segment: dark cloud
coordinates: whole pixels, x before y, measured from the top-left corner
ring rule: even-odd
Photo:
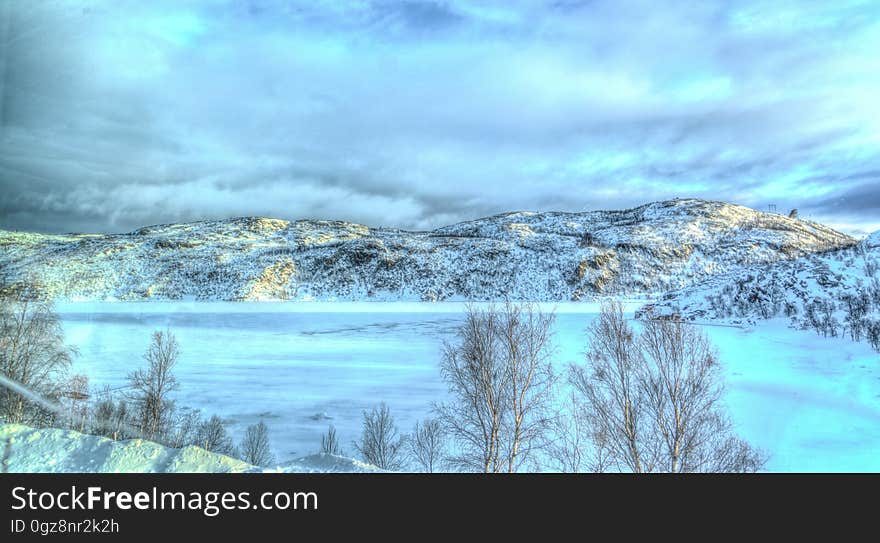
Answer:
[[[728,200],[761,208],[771,203],[794,208],[852,231],[877,228],[876,172],[880,170],[880,25],[880,9],[866,2],[653,2],[646,0],[543,1],[419,0],[143,2],[98,0],[88,3],[12,0],[0,3],[0,159],[0,227],[44,231],[128,231],[147,224],[247,215],[336,218],[376,225],[424,228],[509,210],[629,207],[654,199],[691,196]]]
[[[820,200],[810,206],[815,212],[825,214],[840,214],[852,216],[880,217],[880,171],[871,171],[859,176],[867,180],[857,185],[837,192],[834,196]]]
[[[449,4],[445,2],[426,0],[388,0],[380,2],[374,2],[372,6],[375,13],[378,24],[384,27],[404,27],[400,30],[420,34],[446,30],[464,22],[464,18],[453,10]]]

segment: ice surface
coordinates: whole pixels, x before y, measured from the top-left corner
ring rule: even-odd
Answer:
[[[362,411],[384,400],[389,405],[402,431],[409,431],[416,419],[428,416],[431,402],[444,399],[446,392],[437,370],[442,341],[452,339],[463,304],[361,303],[343,304],[199,303],[64,304],[59,307],[69,342],[81,349],[74,370],[88,375],[93,385],[124,386],[127,374],[142,363],[141,357],[154,330],[168,328],[178,336],[181,346],[179,403],[224,416],[237,440],[246,426],[262,418],[268,426],[279,463],[316,452],[328,424],[336,426],[345,452],[352,453],[351,441],[358,437]],[[727,402],[741,435],[772,454],[768,469],[778,471],[880,471],[880,357],[866,345],[790,329],[785,321],[775,320],[748,329],[710,326],[705,328],[719,348],[728,378]],[[596,313],[596,304],[561,305],[556,324],[557,365],[582,361],[585,344],[584,330]]]
[[[880,356],[864,343],[855,343],[843,338],[822,338],[812,332],[792,330],[784,318],[761,322],[754,328],[709,327],[709,334],[718,347],[726,370],[728,387],[727,402],[743,438],[773,454],[767,469],[777,471],[880,471]]]

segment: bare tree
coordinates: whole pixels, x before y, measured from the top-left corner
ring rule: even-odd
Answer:
[[[705,448],[721,429],[719,425],[718,406],[723,391],[719,374],[720,370],[717,354],[706,336],[695,326],[676,321],[650,320],[645,323],[640,340],[645,362],[638,380],[659,437],[660,470],[672,472],[698,471],[705,466],[704,460],[708,453]]]
[[[199,432],[204,422],[200,410],[185,407],[179,410],[175,410],[173,421],[166,433],[165,440],[170,447],[179,448],[189,445],[199,445]]]
[[[115,440],[123,439],[129,437],[127,430],[129,427],[129,414],[128,405],[123,399],[115,400],[110,389],[105,387],[103,391],[99,393],[99,399],[95,405],[92,419],[92,432],[96,434],[105,436]]]
[[[423,422],[416,422],[410,440],[410,454],[415,465],[423,472],[432,473],[440,469],[444,456],[445,437],[443,427],[438,419],[429,419]]]
[[[457,345],[445,343],[441,368],[441,375],[447,385],[452,398],[450,402],[434,406],[440,421],[459,447],[459,452],[450,458],[451,464],[460,469],[473,471],[494,472],[501,471],[500,460],[500,444],[505,405],[503,394],[507,394],[507,374],[501,368],[501,356],[498,338],[499,317],[495,311],[482,312],[469,306],[465,322],[458,331],[459,341]]]
[[[622,308],[618,303],[604,305],[597,323],[591,329],[591,347],[586,368],[573,367],[570,374],[571,382],[586,400],[594,430],[604,432],[619,468],[637,472],[663,471],[668,472],[747,472],[760,470],[766,460],[765,455],[734,435],[733,427],[722,406],[723,385],[718,357],[707,336],[694,326],[683,322],[664,320],[647,320],[637,341],[624,319]]]
[[[873,349],[880,351],[880,321],[869,321],[866,325],[866,334],[867,338]]]
[[[560,413],[554,423],[554,440],[548,448],[547,452],[551,470],[564,473],[577,473],[582,471],[585,463],[584,443],[585,435],[578,413]]]
[[[201,424],[197,434],[197,445],[209,451],[234,457],[238,456],[238,452],[233,443],[221,418],[217,415],[213,415],[206,421]]]
[[[176,338],[169,332],[158,331],[153,334],[151,343],[143,358],[147,365],[146,369],[139,369],[129,375],[129,383],[132,390],[132,399],[136,409],[135,418],[135,425],[142,434],[150,439],[160,439],[169,428],[174,410],[174,404],[170,394],[180,386],[172,372],[179,358],[179,348]]]
[[[451,401],[435,406],[439,421],[458,447],[450,459],[453,466],[463,470],[489,472],[515,471],[530,458],[531,453],[547,445],[553,418],[550,413],[554,378],[551,365],[553,314],[542,313],[534,305],[506,303],[501,309],[491,306],[484,310],[469,305],[464,325],[458,330],[458,343],[445,345],[440,369],[452,397]]]
[[[261,420],[258,424],[251,425],[247,427],[245,435],[240,445],[239,450],[242,460],[257,466],[267,466],[274,463],[275,459],[270,447],[268,435],[268,426]]]
[[[50,303],[25,298],[18,301],[3,298],[0,302],[0,376],[9,379],[38,396],[51,402],[57,402],[65,392],[66,374],[75,351],[65,346],[62,326]],[[55,418],[55,413],[21,395],[10,388],[0,386],[0,421],[41,426],[51,424]]]
[[[554,422],[554,440],[547,450],[549,466],[552,470],[564,473],[578,473],[583,472],[602,473],[607,471],[613,464],[609,448],[609,441],[602,426],[592,422],[592,412],[583,405],[576,392],[573,392],[566,408],[560,412]]]
[[[643,435],[650,432],[645,421],[649,416],[646,412],[642,389],[639,383],[639,369],[643,363],[634,332],[625,319],[622,303],[615,301],[603,303],[600,315],[588,330],[590,347],[587,355],[588,363],[587,367],[574,365],[570,366],[569,381],[580,394],[589,412],[581,416],[588,417],[594,436],[601,436],[612,460],[632,472],[639,473],[652,470],[655,452],[647,446],[652,442]]]
[[[359,442],[354,443],[354,447],[362,456],[365,461],[382,469],[394,471],[402,469],[404,460],[403,449],[405,442],[404,438],[400,436],[389,409],[384,402],[377,407],[368,412],[364,410],[363,415],[362,435]]]
[[[508,472],[514,472],[529,456],[532,451],[545,446],[548,442],[547,434],[552,425],[553,418],[550,407],[555,376],[552,370],[552,325],[556,316],[543,313],[532,304],[515,304],[507,303],[503,309],[502,329],[503,361],[504,370],[509,374],[509,393],[508,397],[511,422],[507,444],[502,442]]]
[[[731,422],[722,408],[723,382],[717,353],[706,335],[695,326],[680,322],[662,321],[648,321],[640,339],[646,362],[641,382],[656,425],[660,445],[662,470],[672,472],[751,472],[759,470],[766,462],[765,455],[734,435]]]
[[[334,426],[330,424],[326,434],[322,435],[321,440],[321,447],[320,452],[326,454],[337,455],[341,455],[342,453],[341,447],[338,439],[336,430]]]
[[[709,445],[701,449],[699,453],[706,454],[705,460],[694,461],[692,465],[700,467],[699,471],[714,473],[752,473],[762,470],[768,459],[767,453],[753,447],[747,442],[733,435],[731,424],[727,418],[722,416],[718,423],[719,432],[712,437]]]

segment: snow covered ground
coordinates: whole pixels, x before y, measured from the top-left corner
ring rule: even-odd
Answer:
[[[207,451],[198,447],[188,447],[181,449],[171,449],[145,440],[114,441],[106,438],[81,434],[73,431],[49,428],[37,429],[17,424],[0,425],[0,447],[3,459],[3,471],[16,472],[183,472],[235,473],[257,471],[255,467],[242,461]]]
[[[179,338],[182,354],[177,373],[182,385],[178,402],[223,416],[237,439],[247,425],[262,418],[269,426],[275,451],[280,463],[315,452],[329,423],[336,426],[346,453],[359,432],[362,411],[381,401],[388,403],[402,431],[409,431],[416,419],[428,416],[431,402],[444,399],[446,393],[437,369],[443,339],[450,339],[461,316],[461,304],[410,304],[369,302],[344,304],[190,303],[147,303],[137,304],[92,303],[59,305],[69,343],[81,349],[74,370],[89,376],[93,385],[124,386],[126,374],[139,365],[152,330],[168,328]],[[867,345],[791,329],[786,320],[770,320],[752,328],[705,327],[718,346],[728,375],[728,404],[742,436],[772,455],[767,469],[774,471],[880,471],[880,359]],[[596,315],[596,304],[564,304],[559,307],[556,329],[558,366],[581,361],[585,347],[584,329]]]
[[[75,472],[80,473],[213,473],[280,472],[314,473],[321,472],[365,472],[376,471],[375,467],[346,458],[327,454],[317,454],[295,460],[274,468],[259,468],[245,462],[193,446],[178,449],[168,448],[152,442],[138,439],[117,441],[67,430],[48,428],[37,429],[18,424],[0,424],[0,472],[26,473],[30,472],[51,473]]]

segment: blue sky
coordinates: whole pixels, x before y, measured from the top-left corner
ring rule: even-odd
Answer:
[[[576,210],[629,207],[653,200],[681,197],[720,199],[764,209],[771,203],[856,234],[880,228],[880,6],[877,2],[747,1],[366,1],[52,1],[11,0],[0,5],[0,227],[42,231],[127,231],[146,224],[248,215],[351,220],[377,226],[425,228],[510,210]]]

